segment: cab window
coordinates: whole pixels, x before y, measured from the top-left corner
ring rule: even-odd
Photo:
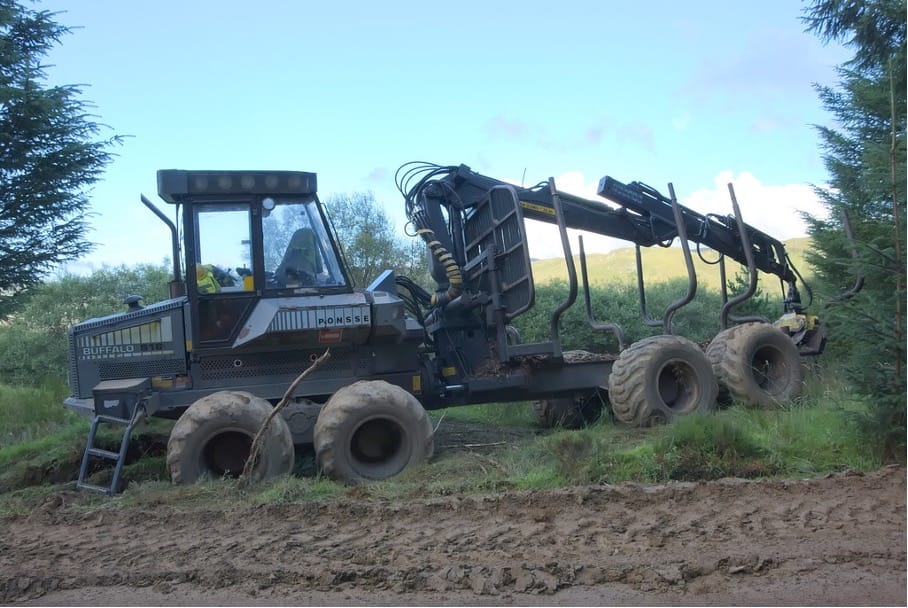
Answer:
[[[195,255],[196,269],[196,288],[199,293],[204,294],[251,291],[254,287],[252,277],[252,268],[250,208],[248,204],[195,205],[196,247]]]

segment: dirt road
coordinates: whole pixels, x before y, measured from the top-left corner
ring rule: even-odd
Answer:
[[[0,521],[0,602],[19,605],[282,605],[319,604],[346,605],[718,605],[741,604],[836,605],[906,605],[906,469],[887,468],[872,474],[843,474],[815,480],[758,481],[726,480],[658,486],[589,486],[556,491],[510,492],[496,495],[458,496],[398,503],[349,497],[328,502],[247,508],[114,510],[85,513],[62,506],[62,496],[52,498],[28,516]]]

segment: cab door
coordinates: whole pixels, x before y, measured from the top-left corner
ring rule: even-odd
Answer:
[[[187,272],[189,296],[194,305],[191,306],[193,346],[195,350],[204,349],[229,348],[253,307],[256,293],[254,262],[255,254],[252,237],[254,233],[252,201],[214,201],[203,203],[194,203],[187,212],[193,215],[188,219],[186,245],[189,251]]]

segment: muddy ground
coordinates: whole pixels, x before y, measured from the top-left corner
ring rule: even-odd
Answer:
[[[0,603],[19,605],[703,605],[906,605],[906,469],[892,467],[870,474],[843,473],[821,479],[744,481],[735,479],[659,486],[620,485],[449,497],[401,502],[356,498],[356,493],[329,502],[230,508],[166,507],[84,512],[68,506],[66,492],[49,497],[29,515],[0,520]]]

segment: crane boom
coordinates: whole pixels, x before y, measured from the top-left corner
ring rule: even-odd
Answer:
[[[675,223],[670,200],[655,189],[639,182],[626,184],[606,175],[599,182],[598,194],[671,230]],[[746,260],[742,239],[734,218],[730,216],[703,215],[681,205],[683,219],[690,239],[744,264]],[[788,257],[782,242],[751,226],[745,225],[751,246],[755,265],[758,270],[776,275],[786,283],[796,281],[796,276],[788,261]]]
[[[616,208],[601,200],[592,200],[557,190],[567,227],[628,241],[644,247],[670,243],[679,233],[673,212],[671,200],[651,187],[639,182],[623,183],[607,175],[600,180],[597,194],[620,206]],[[749,252],[756,269],[776,276],[788,286],[787,308],[798,313],[802,309],[796,284],[798,276],[789,259],[783,243],[752,226],[744,224],[748,239],[743,239],[734,216],[704,215],[681,205],[681,213],[689,240],[746,265]],[[476,204],[495,186],[510,185],[506,182],[476,172],[462,164],[458,166],[440,167],[432,177],[443,183],[443,187],[432,181],[421,181],[414,190],[420,190],[442,207],[468,209]],[[553,193],[545,182],[529,188],[515,186],[525,218],[551,223],[556,223]],[[744,249],[744,242],[750,242],[750,252]],[[435,225],[436,235],[441,227]]]

